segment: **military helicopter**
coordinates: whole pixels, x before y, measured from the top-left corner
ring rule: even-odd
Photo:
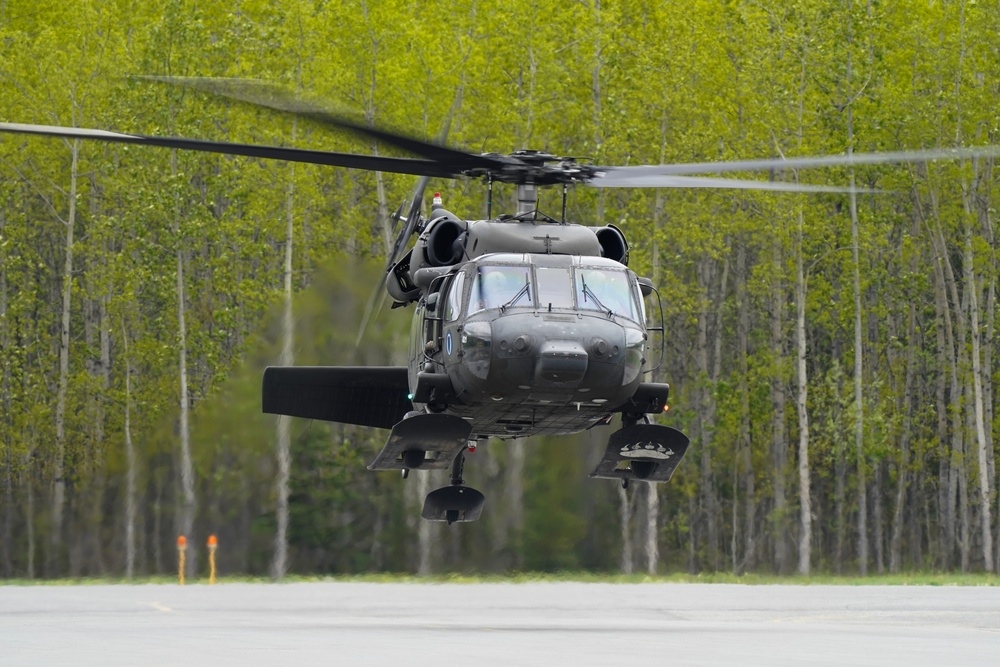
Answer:
[[[411,470],[451,469],[450,485],[428,493],[422,511],[423,518],[451,523],[478,519],[486,499],[463,481],[465,454],[486,439],[569,434],[608,424],[620,414],[622,427],[610,435],[605,453],[590,477],[618,479],[626,488],[631,481],[668,482],[690,444],[687,435],[649,419],[666,408],[670,385],[644,380],[655,368],[649,357],[663,358],[663,311],[653,282],[628,269],[629,245],[624,233],[614,225],[590,226],[566,220],[567,191],[572,184],[594,187],[729,188],[793,192],[872,193],[860,188],[709,177],[701,175],[997,156],[1000,146],[686,164],[598,166],[579,159],[530,150],[474,154],[358,123],[274,85],[250,80],[146,77],[156,81],[185,86],[288,113],[382,142],[420,157],[400,158],[109,132],[104,130],[0,123],[0,131],[137,144],[417,175],[421,177],[405,217],[402,205],[393,217],[400,226],[382,282],[395,308],[415,304],[406,367],[269,367],[264,372],[262,394],[263,412],[387,429],[390,436],[368,469],[401,471],[405,479]],[[447,210],[437,195],[426,218],[421,213],[423,193],[430,178],[473,178],[487,182],[487,215],[481,220],[464,219]],[[492,215],[493,183],[511,184],[516,187],[517,212]],[[539,187],[562,187],[562,212],[558,220],[538,210]],[[413,235],[416,243],[403,253]]]

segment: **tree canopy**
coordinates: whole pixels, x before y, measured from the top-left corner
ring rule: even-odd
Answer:
[[[723,190],[572,190],[567,217],[584,224],[618,224],[632,242],[631,267],[658,284],[666,315],[668,355],[661,376],[673,385],[672,410],[662,420],[691,434],[693,446],[670,484],[655,491],[585,479],[611,430],[571,439],[488,443],[466,469],[490,502],[480,523],[448,528],[419,524],[420,482],[364,472],[386,434],[338,425],[295,422],[291,432],[289,569],[300,572],[556,569],[793,571],[794,563],[830,571],[995,568],[999,541],[993,391],[997,263],[993,161],[978,159],[733,175],[879,189],[880,195],[785,194]],[[161,2],[10,0],[0,3],[0,118],[8,121],[379,154],[398,153],[303,121],[130,75],[249,77],[281,83],[366,122],[433,140],[461,89],[448,143],[475,152],[532,148],[607,164],[650,164],[984,145],[1000,142],[1000,9],[992,3],[852,0],[476,2],[173,0]],[[137,573],[174,569],[173,543],[189,512],[195,542],[217,532],[222,571],[263,573],[272,557],[276,499],[273,419],[259,413],[259,370],[281,356],[284,249],[291,240],[296,364],[401,364],[405,360],[407,316],[383,311],[356,348],[357,324],[388,249],[388,212],[411,194],[411,177],[113,144],[3,134],[0,153],[0,576],[123,574],[128,551]],[[450,210],[470,219],[485,216],[485,193],[479,182],[435,181]],[[514,209],[514,189],[498,186],[493,210]],[[558,211],[558,191],[541,196],[541,209]]]

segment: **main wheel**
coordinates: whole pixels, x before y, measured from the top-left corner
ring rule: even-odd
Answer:
[[[633,460],[630,464],[630,468],[634,476],[638,479],[642,480],[647,479],[652,475],[655,470],[657,465],[656,462],[648,461]]]
[[[425,452],[422,450],[417,449],[404,451],[402,455],[403,465],[409,469],[418,469],[425,463]]]

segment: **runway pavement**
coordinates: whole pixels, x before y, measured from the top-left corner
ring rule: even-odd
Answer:
[[[416,665],[808,665],[1000,665],[1000,587],[756,586],[712,584],[598,584],[576,583],[459,584],[352,583],[226,584],[211,585],[0,586],[0,667],[67,665],[207,665],[380,665],[398,667]]]

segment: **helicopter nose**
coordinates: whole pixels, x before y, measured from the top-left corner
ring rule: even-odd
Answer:
[[[564,386],[573,386],[579,383],[585,375],[588,367],[588,352],[580,343],[573,341],[555,341],[546,341],[541,347],[538,354],[535,367],[535,376],[536,382]]]

